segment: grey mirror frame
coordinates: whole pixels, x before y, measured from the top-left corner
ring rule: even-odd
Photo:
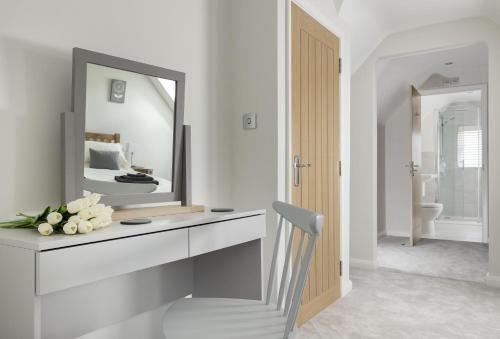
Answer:
[[[108,195],[102,197],[103,203],[113,206],[118,206],[153,203],[181,201],[185,202],[186,186],[183,182],[186,176],[187,169],[183,165],[183,133],[185,86],[185,73],[112,56],[74,47],[73,52],[72,116],[63,116],[63,125],[65,173],[64,198],[66,202],[79,198],[83,196],[85,123],[86,101],[86,74],[88,63],[159,77],[177,81],[176,89],[174,135],[172,192],[166,193],[133,194],[121,195]]]

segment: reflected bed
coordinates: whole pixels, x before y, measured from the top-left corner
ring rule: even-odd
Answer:
[[[123,176],[129,174],[139,174],[131,166],[124,153],[123,147],[120,143],[120,133],[107,134],[101,133],[85,132],[85,150],[84,179],[83,183],[84,195],[88,195],[93,192],[108,195],[127,194],[150,193],[166,193],[171,192],[172,185],[171,181],[160,177],[153,177],[160,184],[150,183],[129,183],[119,182],[115,180],[115,176]],[[97,149],[103,151],[114,151],[119,152],[119,169],[90,168],[90,149]]]

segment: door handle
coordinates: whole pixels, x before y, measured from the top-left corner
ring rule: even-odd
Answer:
[[[414,161],[410,161],[405,167],[409,168],[409,171],[411,176],[415,176],[415,174],[418,170],[416,169],[420,166],[419,165],[414,163]]]
[[[306,163],[302,164],[301,161],[300,156],[296,155],[293,160],[294,176],[294,186],[300,186],[301,178],[301,169],[311,167],[311,165],[310,163]]]

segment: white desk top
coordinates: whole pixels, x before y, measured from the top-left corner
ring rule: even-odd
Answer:
[[[208,211],[199,213],[181,214],[151,218],[153,223],[141,225],[122,225],[118,222],[114,222],[113,224],[106,228],[91,232],[87,234],[67,235],[57,234],[59,235],[44,236],[40,235],[37,230],[15,229],[0,229],[0,244],[40,251],[97,242],[101,241],[169,230],[235,219],[265,214],[266,210],[254,210],[252,211],[237,211],[225,213],[216,213]]]

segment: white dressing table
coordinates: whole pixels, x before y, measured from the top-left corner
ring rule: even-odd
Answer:
[[[262,299],[262,238],[266,236],[265,210],[223,213],[206,212],[153,218],[153,224],[127,226],[116,223],[108,228],[84,235],[67,236],[59,235],[44,237],[33,231],[0,229],[0,337],[9,339],[74,338],[101,328],[124,321],[138,314],[155,309],[174,300],[191,294],[197,297],[232,297],[254,299]]]

